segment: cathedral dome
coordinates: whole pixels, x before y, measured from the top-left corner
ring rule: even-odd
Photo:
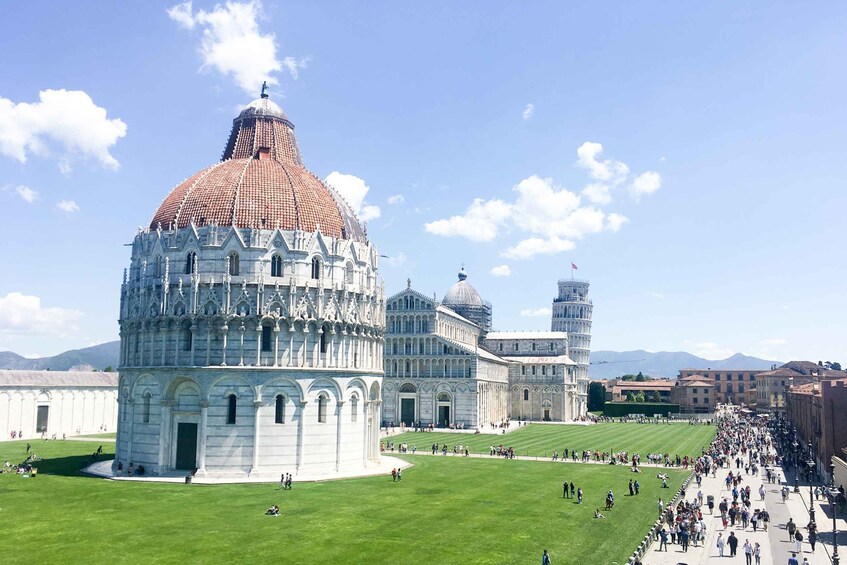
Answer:
[[[192,223],[199,226],[211,224],[244,228],[319,231],[334,238],[365,241],[365,234],[353,211],[337,192],[304,167],[294,133],[294,127],[280,107],[264,95],[247,105],[235,119],[221,161],[194,174],[174,188],[164,200],[152,218],[150,228],[180,229]]]
[[[483,306],[484,302],[476,290],[467,280],[467,274],[463,267],[458,274],[458,282],[454,283],[447,291],[442,301],[442,304],[449,307],[458,306]]]

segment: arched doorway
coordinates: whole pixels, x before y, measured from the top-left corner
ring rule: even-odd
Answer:
[[[437,397],[437,422],[438,426],[448,427],[451,421],[452,416],[451,411],[451,403],[452,399],[450,394],[446,392],[440,392]]]
[[[412,383],[406,383],[401,386],[399,391],[400,417],[400,422],[408,426],[413,426],[417,418],[417,389]]]

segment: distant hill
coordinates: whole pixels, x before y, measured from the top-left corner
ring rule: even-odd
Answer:
[[[645,375],[671,378],[677,376],[679,370],[684,368],[707,369],[770,369],[773,364],[782,365],[777,361],[765,360],[738,354],[723,360],[707,360],[686,352],[658,352],[652,353],[641,350],[623,352],[605,351],[596,351],[591,353],[591,363],[589,374],[591,379],[615,378],[627,373],[636,374],[640,371]],[[87,366],[100,370],[109,367],[117,368],[119,361],[119,341],[114,341],[87,348],[68,351],[55,356],[36,359],[28,359],[10,351],[0,352],[0,369],[61,370]]]
[[[738,353],[724,360],[708,360],[686,352],[649,352],[641,350],[623,352],[607,351],[591,351],[589,375],[591,379],[605,379],[616,378],[625,374],[636,374],[640,371],[647,376],[671,378],[678,376],[679,370],[688,368],[699,369],[737,369],[766,370],[775,365],[782,365],[780,361],[765,360]]]
[[[108,367],[117,368],[119,361],[120,341],[114,341],[82,349],[67,351],[52,357],[29,359],[8,351],[0,352],[0,369],[41,370],[51,370],[64,371],[73,368],[90,368],[102,370]]]

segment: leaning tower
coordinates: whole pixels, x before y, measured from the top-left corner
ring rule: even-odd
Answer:
[[[577,364],[577,379],[588,379],[591,333],[591,325],[593,305],[591,300],[587,297],[589,289],[589,282],[584,280],[570,279],[563,279],[558,282],[558,297],[554,298],[552,306],[552,331],[564,331],[568,333],[569,339],[569,355]]]

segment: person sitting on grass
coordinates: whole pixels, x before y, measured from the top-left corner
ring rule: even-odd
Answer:
[[[601,513],[599,508],[597,508],[594,513],[594,518],[596,519],[600,518],[601,519],[606,517]]]
[[[273,505],[266,511],[266,515],[275,516],[279,516],[280,514],[279,508],[277,505]]]

